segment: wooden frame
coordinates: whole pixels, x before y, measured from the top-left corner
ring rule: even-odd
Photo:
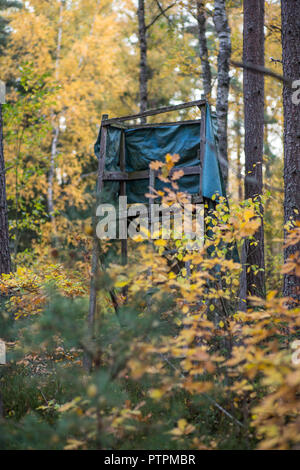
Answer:
[[[90,337],[93,338],[94,334],[94,329],[97,301],[97,294],[98,290],[97,281],[97,276],[99,265],[99,245],[96,230],[96,210],[100,201],[100,197],[103,186],[103,177],[105,165],[107,134],[107,128],[102,125],[104,120],[108,118],[108,115],[103,115],[101,123],[100,157],[98,161],[98,167],[96,189],[96,202],[93,214],[93,232],[94,232],[92,253],[91,268],[90,293],[88,317],[88,329]],[[84,351],[83,364],[86,371],[90,371],[92,367],[92,360],[89,351]]]
[[[129,129],[188,124],[200,123],[200,136],[199,165],[191,167],[186,167],[181,169],[185,175],[199,175],[199,195],[193,198],[195,202],[202,202],[202,175],[205,150],[206,122],[206,99],[199,100],[172,106],[149,110],[145,112],[117,118],[109,119],[107,114],[102,115],[101,127],[100,152],[98,164],[96,191],[96,209],[99,205],[104,181],[120,181],[120,195],[126,195],[126,182],[132,180],[149,179],[150,194],[154,192],[156,171],[150,169],[145,171],[126,172],[125,151],[125,130]],[[99,243],[96,232],[96,210],[94,210],[93,219],[93,226],[94,232],[92,256],[91,271],[90,296],[88,318],[88,324],[90,337],[93,338],[97,301],[97,294],[98,290],[97,281],[97,275],[99,267]],[[191,120],[172,122],[168,122],[153,124],[135,124],[125,125],[124,122],[129,121],[134,121],[139,118],[161,114],[188,108],[196,106],[201,110],[201,120]],[[120,156],[120,172],[115,172],[105,171],[107,132],[110,125],[121,129]],[[90,352],[85,351],[84,356],[84,367],[87,371],[91,370],[92,365]],[[127,262],[127,239],[122,240],[122,262],[125,266]],[[110,291],[111,298],[116,309],[116,298],[114,292]],[[150,198],[150,205],[154,202],[153,198]]]
[[[207,104],[205,98],[200,100],[194,101],[171,106],[167,107],[158,108],[146,111],[142,113],[140,113],[111,119],[107,119],[101,124],[105,126],[113,124],[117,124],[121,123],[125,121],[135,120],[144,117],[152,116],[166,113],[174,111],[188,108],[193,107],[203,107]]]
[[[153,170],[140,170],[142,171],[127,172],[123,171],[117,172],[119,171],[104,171],[103,177],[103,181],[122,181],[120,182],[129,181],[147,179],[150,177],[150,172]],[[179,170],[183,171],[184,175],[196,175],[201,174],[201,164],[195,166],[179,168],[178,167],[171,170],[170,174],[172,175],[174,172]],[[154,171],[156,177],[159,173],[159,171]]]
[[[125,173],[126,162],[125,159],[125,134],[123,129],[121,134],[120,149],[120,168],[121,172]],[[127,264],[127,239],[122,239],[121,242],[122,264],[125,265]],[[126,196],[126,178],[118,180],[120,181],[120,195],[122,196]]]
[[[205,151],[206,119],[206,100],[203,99],[171,106],[154,109],[141,113],[110,119],[108,119],[108,115],[103,115],[101,125],[100,156],[99,161],[97,183],[97,200],[102,190],[104,181],[120,181],[120,195],[126,195],[126,181],[145,179],[149,179],[149,183],[150,193],[154,190],[156,177],[158,172],[151,170],[137,171],[129,173],[125,171],[126,166],[125,157],[125,130],[129,129],[159,127],[163,126],[200,123],[200,129],[199,165],[191,167],[180,168],[185,175],[199,175],[199,195],[193,198],[194,202],[202,202],[202,176]],[[192,120],[147,124],[140,124],[124,125],[124,122],[131,121],[144,117],[157,115],[188,108],[197,106],[201,111],[201,120]],[[106,144],[107,130],[108,126],[112,126],[121,129],[120,156],[120,171],[105,171]],[[127,239],[122,240],[122,263],[127,264]],[[149,203],[153,204],[153,198],[149,198]],[[178,168],[173,170],[175,172]]]

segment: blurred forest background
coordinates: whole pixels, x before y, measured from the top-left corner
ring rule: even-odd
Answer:
[[[299,289],[300,262],[299,183],[299,99],[293,81],[299,80],[300,32],[296,19],[300,17],[300,5],[298,1],[260,0],[214,0],[29,0],[24,2],[0,0],[0,79],[6,83],[6,104],[1,105],[1,130],[4,146],[0,169],[0,336],[7,344],[7,365],[0,365],[0,449],[300,449]],[[120,265],[119,244],[101,243],[101,267],[97,284],[97,313],[92,332],[88,324],[92,239],[97,160],[93,151],[103,113],[113,117],[142,112],[149,109],[200,99],[205,94],[217,118],[221,168],[226,185],[230,211],[224,198],[218,199],[207,217],[214,227],[201,253],[187,253],[184,241],[178,242],[172,256],[163,256],[167,241],[158,239],[153,245],[130,241],[128,267]],[[201,113],[193,108],[170,113],[168,120],[198,119]],[[237,245],[240,261],[230,259],[226,246]],[[170,156],[165,165],[167,175],[175,162]],[[83,355],[89,356],[92,366],[83,368]],[[146,122],[160,122],[161,116],[151,116]]]

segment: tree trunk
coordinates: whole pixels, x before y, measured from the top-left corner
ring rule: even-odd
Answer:
[[[300,198],[300,179],[299,175],[300,155],[300,103],[293,96],[294,91],[286,84],[284,84],[283,91],[284,121],[284,185],[285,189],[284,208],[284,217],[285,225],[299,218]],[[300,4],[299,0],[281,1],[282,26],[283,74],[294,81],[300,79]],[[285,297],[291,297],[298,301],[300,300],[299,285],[299,278],[291,274],[284,274],[284,287],[283,292]],[[284,251],[284,257],[285,261],[296,252],[300,252],[300,243],[296,245],[286,247]]]
[[[51,146],[50,165],[48,177],[48,210],[53,230],[55,231],[54,204],[53,189],[55,174],[56,162],[58,142],[60,130],[59,125],[59,116],[55,116],[55,112],[52,113],[53,123],[53,134]],[[62,42],[63,9],[65,2],[64,0],[60,0],[59,22],[58,27],[57,46],[56,51],[55,72],[55,76],[57,83],[59,79],[59,74],[60,58]]]
[[[147,30],[145,22],[145,9],[144,0],[138,0],[138,17],[139,33],[140,55],[140,112],[143,112],[147,110],[148,102],[148,87],[147,64]],[[142,123],[146,123],[146,118],[142,118],[141,121]]]
[[[9,246],[9,236],[8,225],[7,210],[6,187],[5,164],[4,160],[3,141],[3,127],[2,108],[2,104],[0,104],[0,275],[4,273],[11,273],[11,262]]]
[[[197,23],[198,27],[199,49],[200,57],[201,61],[202,73],[202,80],[204,93],[206,98],[210,98],[212,86],[211,68],[209,63],[209,59],[207,43],[206,36],[206,25],[205,4],[205,0],[197,0]]]
[[[215,0],[214,7],[214,13],[213,18],[219,41],[218,68],[218,75],[217,98],[216,109],[217,115],[220,158],[220,163],[225,185],[227,188],[228,174],[228,163],[227,140],[228,108],[228,100],[230,80],[229,73],[229,67],[231,52],[231,47],[230,28],[228,23],[225,0]]]
[[[53,192],[53,188],[55,173],[56,162],[57,150],[57,146],[59,135],[59,126],[56,124],[53,129],[53,136],[51,146],[50,167],[48,177],[48,210],[50,218],[52,225],[54,225],[54,207]]]
[[[237,104],[237,108],[236,119],[237,119],[235,129],[236,127],[237,147],[237,169],[238,191],[238,198],[239,202],[242,202],[243,198],[243,191],[242,170],[242,164],[241,160],[242,148],[242,144],[241,123],[241,113],[240,106],[241,105]]]
[[[262,164],[263,160],[264,134],[264,76],[256,72],[245,69],[243,86],[244,90],[245,146],[245,198],[259,200],[263,190]],[[247,0],[244,5],[243,59],[245,63],[250,63],[255,65],[264,66],[264,0]],[[256,275],[251,268],[247,274],[247,291],[249,295],[263,296],[265,292],[264,233],[263,224],[263,220],[260,228],[255,235],[255,243],[247,241],[247,267],[256,265],[258,271]]]

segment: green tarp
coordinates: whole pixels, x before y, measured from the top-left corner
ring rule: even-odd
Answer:
[[[126,172],[148,170],[151,162],[156,160],[164,161],[167,154],[178,154],[180,158],[175,167],[178,168],[199,165],[198,152],[200,145],[200,123],[166,125],[155,125],[144,128],[136,128],[125,130],[125,148]],[[202,186],[204,197],[210,199],[216,194],[225,196],[217,155],[217,149],[212,118],[209,106],[207,104],[206,121],[206,139]],[[121,134],[121,130],[111,125],[108,129],[105,170],[110,171],[119,171],[119,157]],[[126,188],[128,203],[143,203],[148,202],[144,195],[149,192],[149,179],[126,182]],[[199,194],[199,175],[186,175],[179,180],[179,189],[190,194]],[[104,195],[106,202],[115,200],[118,195],[119,183],[107,181],[104,185]],[[100,131],[95,147],[96,156],[99,157],[101,133]],[[163,189],[165,184],[156,178],[156,189]]]
[[[200,123],[166,125],[155,125],[144,128],[134,128],[125,130],[125,148],[126,172],[148,170],[151,162],[156,160],[164,161],[167,154],[178,154],[181,158],[176,164],[176,168],[199,165],[198,152],[200,145]],[[213,210],[218,199],[218,195],[226,197],[223,181],[219,165],[215,123],[212,118],[209,104],[206,108],[206,139],[202,185],[203,196],[208,204],[208,210]],[[119,160],[121,136],[121,129],[112,126],[108,126],[105,167],[106,171],[120,171]],[[149,203],[145,195],[149,190],[149,179],[132,181],[126,183],[126,191],[129,204],[134,203]],[[179,189],[190,194],[199,194],[199,175],[183,176],[179,181]],[[117,203],[120,186],[119,182],[105,181],[102,196],[102,202]],[[228,251],[227,257],[239,261],[238,252],[235,244],[226,245]],[[95,147],[95,154],[99,159],[100,149],[101,129]],[[162,189],[167,185],[157,178],[155,184],[157,189]],[[206,237],[212,236],[210,225],[206,225]],[[215,251],[211,249],[211,254]]]

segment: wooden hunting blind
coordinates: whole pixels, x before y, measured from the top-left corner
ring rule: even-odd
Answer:
[[[156,178],[158,172],[149,168],[151,161],[165,161],[166,154],[177,154],[181,157],[175,166],[174,171],[179,169],[183,171],[183,175],[179,182],[179,190],[191,194],[193,202],[201,203],[206,199],[210,200],[217,195],[225,196],[221,174],[218,162],[216,139],[209,105],[204,99],[196,101],[151,110],[138,114],[109,119],[107,115],[103,115],[99,133],[95,148],[95,152],[98,159],[97,196],[101,196],[101,201],[112,202],[116,200],[118,196],[127,196],[128,203],[152,203],[153,199],[146,199],[145,194],[154,189],[162,189],[166,185]],[[145,124],[135,124],[136,119],[161,114],[192,107],[198,107],[201,111],[201,119],[194,120]],[[127,240],[122,240],[122,247],[123,261],[127,255]]]
[[[128,203],[153,203],[153,198],[146,199],[145,194],[151,192],[152,188],[163,189],[166,184],[156,178],[157,172],[149,168],[150,163],[157,160],[164,162],[167,154],[177,154],[181,157],[175,166],[174,171],[179,169],[183,171],[183,175],[178,182],[180,191],[185,192],[191,195],[195,203],[207,202],[209,208],[213,208],[219,196],[226,196],[218,160],[217,141],[209,104],[203,99],[196,101],[150,110],[142,113],[111,119],[103,114],[99,134],[95,146],[95,153],[98,159],[98,167],[96,191],[97,205],[104,202],[113,203],[117,201],[118,196],[127,196]],[[176,111],[197,106],[201,111],[201,119],[184,121],[141,124],[134,124],[140,118]],[[91,283],[88,322],[91,333],[93,332],[97,298],[97,276],[100,252],[95,229],[94,236],[91,269]],[[127,240],[121,240],[122,246],[122,263],[127,264]],[[112,288],[110,294],[113,305],[117,313],[119,307],[117,297]],[[86,354],[85,361],[85,367],[90,370],[91,364],[91,358]],[[94,226],[96,226],[95,213],[94,215]],[[205,227],[207,234],[210,227]]]

